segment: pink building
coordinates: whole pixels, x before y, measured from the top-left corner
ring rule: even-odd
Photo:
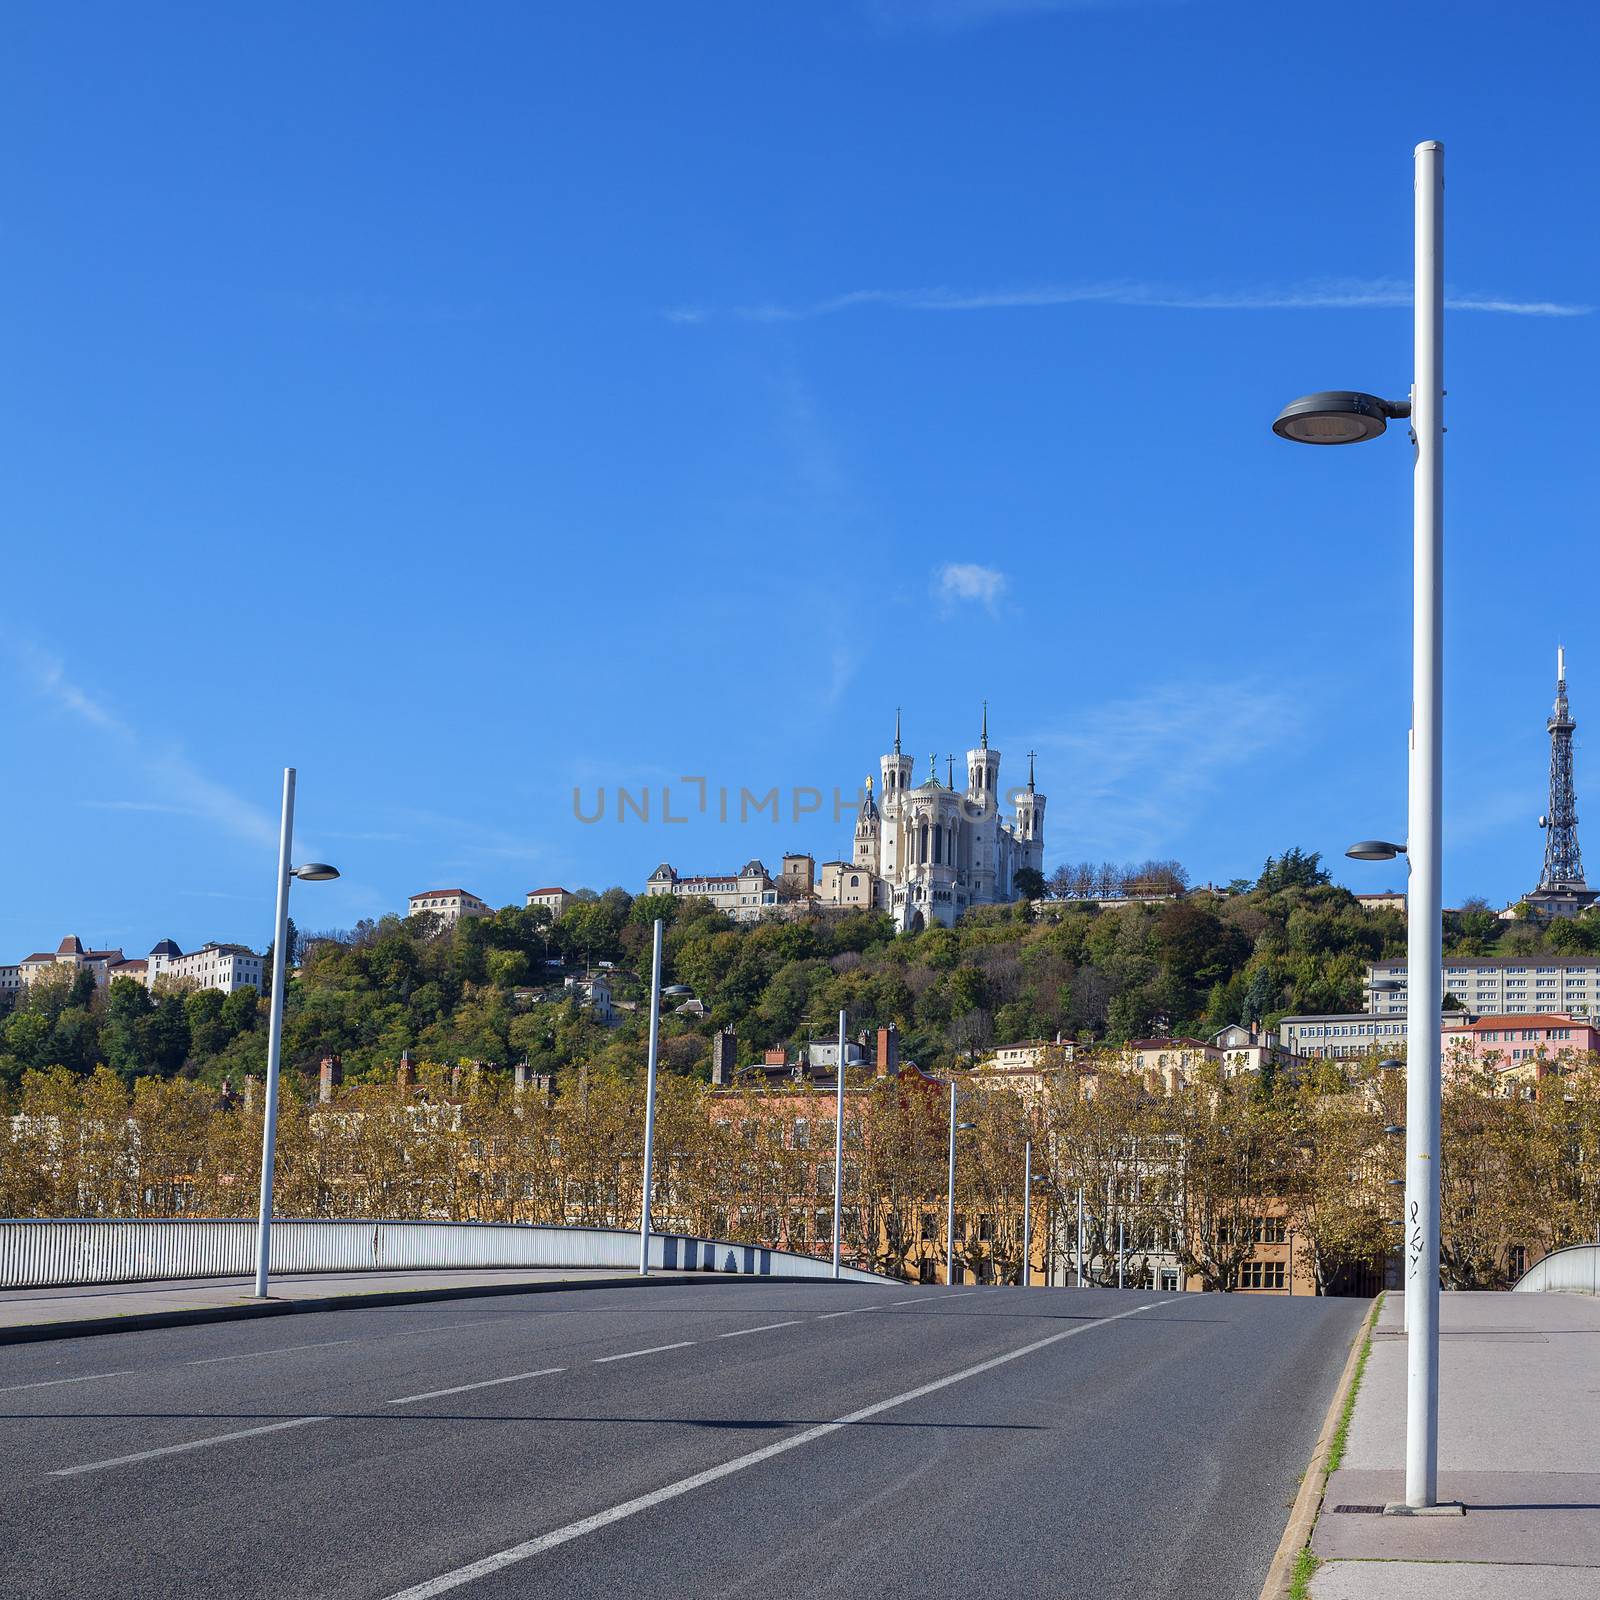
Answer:
[[[1447,1021],[1441,1033],[1441,1053],[1445,1066],[1493,1066],[1503,1072],[1514,1071],[1520,1076],[1543,1076],[1543,1069],[1600,1049],[1600,1023],[1556,1013],[1484,1015],[1471,1022],[1453,1026]]]

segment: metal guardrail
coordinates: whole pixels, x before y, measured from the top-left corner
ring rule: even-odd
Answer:
[[[271,1270],[274,1275],[319,1272],[547,1268],[638,1269],[638,1234],[632,1231],[578,1226],[340,1220],[275,1219],[272,1226]],[[0,1289],[253,1275],[258,1224],[252,1219],[183,1219],[0,1219]],[[830,1278],[831,1262],[784,1251],[676,1234],[655,1234],[650,1241],[651,1267],[747,1275]],[[896,1281],[848,1267],[841,1274],[846,1281],[876,1283]]]
[[[1563,1247],[1545,1256],[1533,1265],[1513,1287],[1513,1292],[1556,1292],[1594,1294],[1600,1293],[1600,1244],[1589,1243]]]

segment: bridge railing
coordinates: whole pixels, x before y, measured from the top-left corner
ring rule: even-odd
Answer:
[[[1546,1255],[1534,1264],[1513,1287],[1513,1292],[1557,1292],[1595,1294],[1600,1291],[1600,1244],[1589,1243],[1562,1247]]]
[[[427,1221],[275,1219],[272,1226],[271,1271],[275,1274],[370,1271],[580,1268],[637,1270],[638,1233],[610,1228]],[[0,1289],[253,1275],[257,1223],[243,1219],[66,1219],[0,1219]],[[831,1262],[780,1250],[678,1234],[654,1234],[650,1242],[650,1265],[655,1268],[761,1276],[831,1278]],[[845,1281],[880,1283],[894,1280],[848,1267],[841,1273]]]

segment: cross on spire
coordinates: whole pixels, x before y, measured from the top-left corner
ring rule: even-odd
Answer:
[[[898,756],[901,752],[901,708],[897,706],[895,720],[894,754]]]
[[[953,789],[953,764],[954,758],[953,753],[947,753],[947,788]]]
[[[987,702],[985,698],[982,703],[982,715],[981,748],[987,751],[988,747],[987,714]]]
[[[1028,788],[1030,792],[1034,790],[1035,784],[1035,772],[1034,765],[1036,754],[1034,750],[1031,749],[1026,752],[1029,763]]]

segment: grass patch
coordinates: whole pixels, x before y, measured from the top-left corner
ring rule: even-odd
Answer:
[[[1308,1585],[1321,1563],[1308,1546],[1300,1551],[1291,1575],[1291,1580],[1288,1592],[1288,1600],[1307,1600]]]
[[[1380,1295],[1371,1318],[1356,1365],[1350,1389],[1346,1397],[1331,1445],[1325,1469],[1328,1476],[1341,1467],[1354,1409],[1372,1348],[1372,1329],[1381,1313],[1384,1296]]]

